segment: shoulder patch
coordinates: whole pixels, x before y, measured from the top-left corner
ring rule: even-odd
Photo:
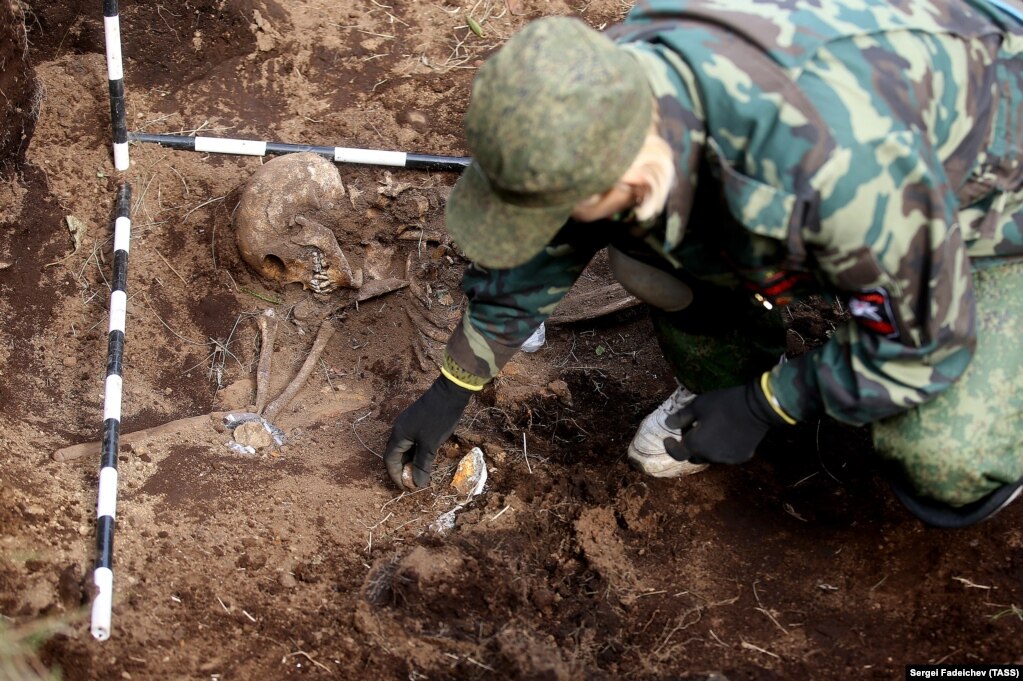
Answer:
[[[874,333],[890,339],[895,339],[899,337],[899,333],[888,292],[882,288],[875,288],[851,294],[848,302],[850,313],[860,325]]]

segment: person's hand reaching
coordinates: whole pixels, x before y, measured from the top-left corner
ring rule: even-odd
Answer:
[[[402,412],[395,421],[383,455],[389,476],[396,485],[404,488],[402,476],[404,465],[411,463],[412,480],[417,489],[429,485],[432,467],[438,448],[450,437],[471,397],[474,392],[454,384],[442,374],[421,397]]]

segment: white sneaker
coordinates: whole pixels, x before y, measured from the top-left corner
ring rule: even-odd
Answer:
[[[687,461],[679,461],[670,456],[665,449],[663,442],[666,437],[681,438],[681,430],[668,428],[664,422],[671,413],[676,412],[695,399],[696,395],[681,385],[659,406],[642,421],[628,449],[628,459],[631,465],[646,474],[655,477],[679,477],[696,473],[705,469],[709,464],[694,464]]]

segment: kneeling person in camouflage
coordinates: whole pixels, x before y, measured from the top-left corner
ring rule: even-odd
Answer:
[[[878,454],[894,462],[893,487],[908,508],[931,525],[964,526],[991,515],[1019,493],[1023,472],[1023,264],[1023,55],[1009,50],[1023,41],[1022,21],[986,0],[924,0],[904,7],[877,0],[828,13],[780,2],[651,1],[638,3],[625,22],[602,34],[564,16],[534,21],[509,40],[477,73],[466,118],[466,136],[474,161],[457,182],[447,206],[448,230],[472,262],[463,281],[470,305],[449,341],[441,377],[395,421],[385,455],[389,475],[400,485],[403,464],[412,462],[415,485],[427,485],[436,449],[452,432],[471,396],[490,380],[555,308],[597,250],[608,248],[613,270],[626,288],[650,304],[661,345],[681,385],[641,426],[629,449],[629,461],[651,475],[678,477],[714,463],[746,462],[769,430],[829,416],[846,423],[871,426]],[[785,338],[777,310],[812,293],[843,302],[852,316],[823,346],[779,364]]]

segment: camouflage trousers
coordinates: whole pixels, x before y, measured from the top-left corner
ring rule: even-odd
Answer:
[[[873,425],[873,439],[878,453],[901,467],[920,494],[956,506],[974,501],[1007,483],[1015,482],[1023,476],[1023,362],[1023,261],[987,260],[975,262],[973,278],[977,307],[977,348],[973,359],[962,377],[934,400],[907,412]]]
[[[1023,478],[1023,374],[1019,369],[1023,364],[1023,259],[991,259],[975,260],[973,279],[977,309],[977,346],[975,356],[963,376],[935,399],[870,426],[877,454],[901,470],[919,494],[956,506],[973,502],[1003,485]],[[698,393],[745,382],[774,365],[785,348],[785,328],[779,312],[752,312],[745,294],[709,290],[695,292],[693,306],[677,314],[652,310],[653,322],[663,351],[681,384]],[[722,312],[735,310],[731,318]]]
[[[786,350],[786,333],[781,314],[776,310],[769,312],[763,308],[751,305],[749,296],[746,292],[693,282],[687,282],[693,290],[693,302],[683,310],[670,313],[651,307],[651,316],[661,349],[679,381],[693,392],[702,393],[743,383],[771,368]]]

